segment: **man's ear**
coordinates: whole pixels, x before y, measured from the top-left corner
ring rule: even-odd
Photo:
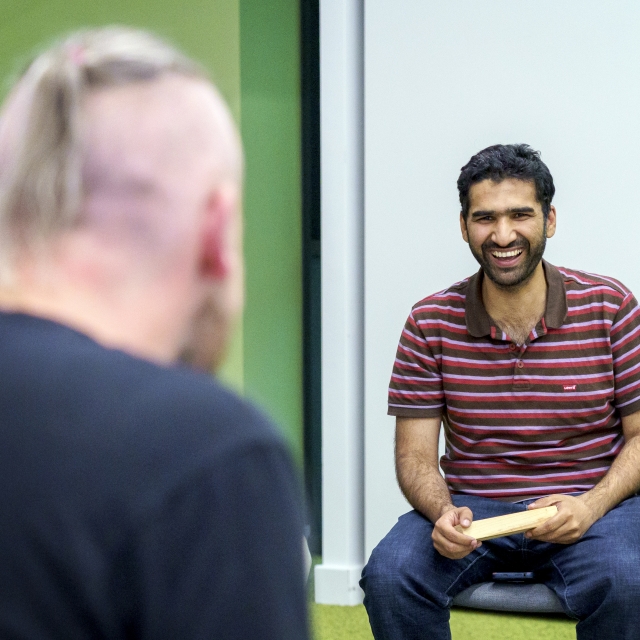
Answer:
[[[206,279],[223,280],[228,276],[234,265],[236,247],[235,238],[235,227],[240,222],[236,219],[239,215],[238,206],[239,193],[237,187],[231,184],[223,184],[210,194],[205,203],[204,218],[201,233],[200,274]]]
[[[467,243],[469,242],[468,233],[466,222],[462,212],[460,214],[460,227],[463,239]]]
[[[556,211],[555,207],[551,204],[547,218],[546,233],[546,237],[550,238],[554,236],[556,231]]]

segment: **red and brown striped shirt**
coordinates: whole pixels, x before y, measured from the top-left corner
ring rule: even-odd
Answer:
[[[481,296],[482,270],[471,277],[414,305],[399,342],[389,393],[389,415],[406,417],[443,417],[447,450],[440,461],[450,491],[512,501],[536,496],[589,490],[603,477],[624,444],[620,418],[640,410],[640,309],[634,297],[623,285],[613,279],[553,266],[543,261],[548,287],[546,311],[524,345],[518,346],[497,327],[484,308]]]

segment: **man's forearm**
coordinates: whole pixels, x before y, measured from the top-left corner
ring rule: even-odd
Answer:
[[[635,436],[627,442],[602,480],[592,489],[584,494],[582,498],[592,512],[596,519],[600,518],[620,502],[640,489],[640,436]]]
[[[400,456],[396,462],[398,483],[404,495],[411,505],[434,523],[439,519],[442,514],[455,507],[452,503],[450,493],[443,478],[438,469],[427,464],[417,456]]]
[[[396,437],[395,448],[396,472],[399,485],[403,493],[411,505],[434,523],[447,511],[454,508],[449,491],[438,467],[438,440],[441,422],[441,418],[439,417],[411,419],[398,417],[396,421]]]

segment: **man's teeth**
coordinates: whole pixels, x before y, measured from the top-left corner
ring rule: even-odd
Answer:
[[[519,250],[506,251],[502,252],[496,251],[492,252],[492,256],[499,258],[505,258],[514,257],[522,253],[522,249],[517,249]]]

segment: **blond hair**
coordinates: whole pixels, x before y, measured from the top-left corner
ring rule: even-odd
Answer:
[[[0,279],[10,275],[12,262],[18,249],[36,245],[75,225],[78,221],[83,193],[82,176],[81,104],[84,96],[95,89],[154,80],[169,73],[205,80],[207,75],[200,66],[168,44],[145,32],[123,27],[110,27],[74,33],[36,57],[16,83],[0,115]]]

